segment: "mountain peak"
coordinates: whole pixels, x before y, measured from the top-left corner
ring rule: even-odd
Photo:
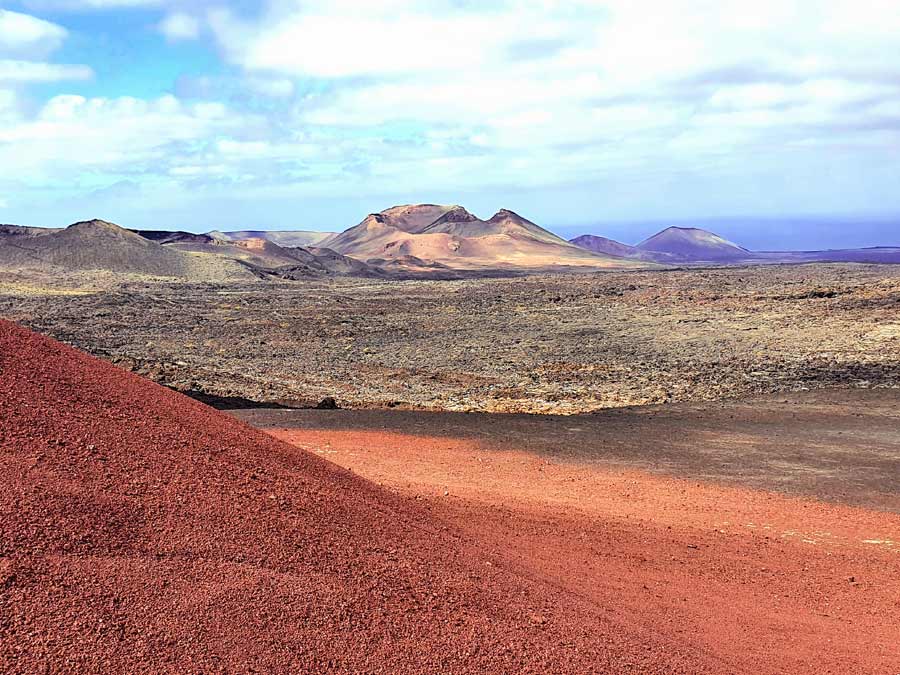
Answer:
[[[72,224],[59,232],[64,238],[71,241],[88,242],[96,242],[113,239],[118,240],[128,240],[134,243],[147,244],[148,240],[133,232],[114,223],[99,219],[93,219]]]
[[[683,233],[687,235],[694,234],[703,234],[715,236],[719,236],[713,233],[703,229],[695,227],[673,226],[669,226],[657,234],[656,236],[668,232],[679,233]]]
[[[454,205],[445,213],[433,222],[432,225],[436,225],[442,223],[462,223],[479,222],[481,220],[463,207],[458,205]]]
[[[70,225],[65,229],[83,231],[109,231],[113,232],[124,231],[124,229],[113,223],[100,219],[92,219],[90,220],[77,222]]]
[[[523,229],[533,234],[536,234],[542,237],[549,235],[560,241],[564,241],[555,235],[540,227],[535,223],[515,212],[506,208],[502,208],[496,213],[486,222],[493,225],[510,227],[508,226],[513,226]]]
[[[670,226],[637,245],[637,248],[646,251],[666,253],[684,258],[711,261],[742,258],[748,255],[749,251],[726,239],[714,233],[699,228]]]
[[[502,208],[496,212],[487,222],[495,223],[504,221],[527,222],[524,218],[515,212],[505,208]]]
[[[419,232],[426,228],[454,208],[454,207],[431,204],[405,204],[391,207],[380,212],[385,219],[385,223],[409,233]]]

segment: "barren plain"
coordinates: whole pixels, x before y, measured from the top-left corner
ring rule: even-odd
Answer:
[[[223,405],[249,403],[313,405],[330,395],[343,407],[574,414],[621,406],[729,399],[769,393],[833,387],[880,388],[900,386],[900,267],[865,265],[804,265],[639,272],[613,272],[449,281],[376,281],[355,279],[197,283],[85,273],[65,277],[6,275],[0,280],[0,314],[178,390],[203,394]]]

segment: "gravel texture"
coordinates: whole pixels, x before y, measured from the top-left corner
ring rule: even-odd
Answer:
[[[800,265],[699,270],[606,273],[456,281],[375,282],[348,279],[329,282],[186,284],[86,278],[56,282],[18,277],[0,285],[0,314],[175,388],[256,401],[314,405],[329,395],[343,407],[360,407],[572,414],[619,406],[672,402],[716,400],[832,386],[867,388],[900,386],[900,266]]]

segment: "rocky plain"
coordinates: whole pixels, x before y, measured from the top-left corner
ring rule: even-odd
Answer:
[[[529,273],[448,280],[407,280],[330,276],[305,279],[211,275],[188,279],[129,272],[17,267],[0,274],[0,318],[0,359],[0,544],[0,672],[77,672],[708,673],[900,673],[900,601],[897,592],[900,515],[900,265],[808,264]],[[226,414],[155,385],[146,378],[230,411]]]
[[[388,281],[347,278],[282,281],[183,282],[158,278],[88,272],[65,275],[7,274],[0,282],[0,314],[175,389],[227,406],[258,405],[313,406],[330,396],[342,407],[573,414],[631,405],[718,400],[770,393],[834,387],[883,388],[900,386],[900,266],[813,264],[644,271],[620,271],[444,281]]]

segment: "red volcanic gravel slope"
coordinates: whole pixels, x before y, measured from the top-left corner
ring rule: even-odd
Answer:
[[[220,413],[68,347],[5,322],[0,324],[0,672],[359,673],[681,673],[736,672],[711,656],[618,618],[615,607],[599,607],[571,592],[533,580],[497,554],[485,554],[413,499],[392,495],[345,470],[274,439]]]

